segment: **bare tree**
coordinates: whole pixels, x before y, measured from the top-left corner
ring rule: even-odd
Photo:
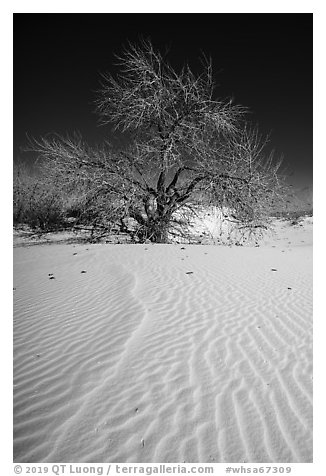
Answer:
[[[281,199],[283,186],[279,173],[280,162],[275,162],[272,154],[265,157],[266,140],[262,139],[257,130],[246,125],[245,117],[246,109],[229,101],[214,98],[215,90],[211,61],[204,61],[202,74],[196,76],[186,64],[180,72],[175,71],[160,52],[156,51],[148,40],[139,46],[129,46],[119,58],[120,73],[115,76],[104,74],[96,105],[102,124],[109,124],[126,135],[128,144],[118,151],[107,143],[99,148],[91,148],[79,138],[66,139],[61,137],[44,138],[34,143],[33,148],[44,158],[49,174],[59,176],[68,184],[78,180],[91,181],[96,193],[106,197],[112,209],[119,210],[120,217],[129,216],[136,220],[140,239],[149,239],[156,242],[166,242],[174,214],[181,207],[201,196],[220,206],[226,206],[231,209],[235,219],[250,226],[262,226],[273,201]]]

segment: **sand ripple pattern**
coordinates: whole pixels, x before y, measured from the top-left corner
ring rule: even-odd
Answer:
[[[212,247],[208,246],[134,245],[55,245],[14,249],[14,459],[18,462],[239,462],[312,462],[312,290],[311,247],[282,251],[278,249]]]

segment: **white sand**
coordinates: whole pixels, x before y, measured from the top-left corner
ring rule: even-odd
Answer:
[[[19,462],[217,462],[312,462],[312,224],[307,221],[302,226],[293,227],[278,221],[276,236],[267,238],[262,247],[239,247],[180,245],[42,245],[14,249],[14,461]]]

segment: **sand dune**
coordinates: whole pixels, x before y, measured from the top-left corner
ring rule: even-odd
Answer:
[[[274,237],[269,237],[261,247],[230,247],[183,245],[50,245],[14,248],[14,460],[20,462],[312,462],[312,246],[311,223],[302,227],[282,226]]]

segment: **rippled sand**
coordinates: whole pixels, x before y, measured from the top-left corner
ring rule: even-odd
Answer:
[[[259,247],[230,247],[183,245],[42,245],[14,249],[14,461],[22,462],[312,462],[312,249],[310,228],[283,228],[281,235]]]

